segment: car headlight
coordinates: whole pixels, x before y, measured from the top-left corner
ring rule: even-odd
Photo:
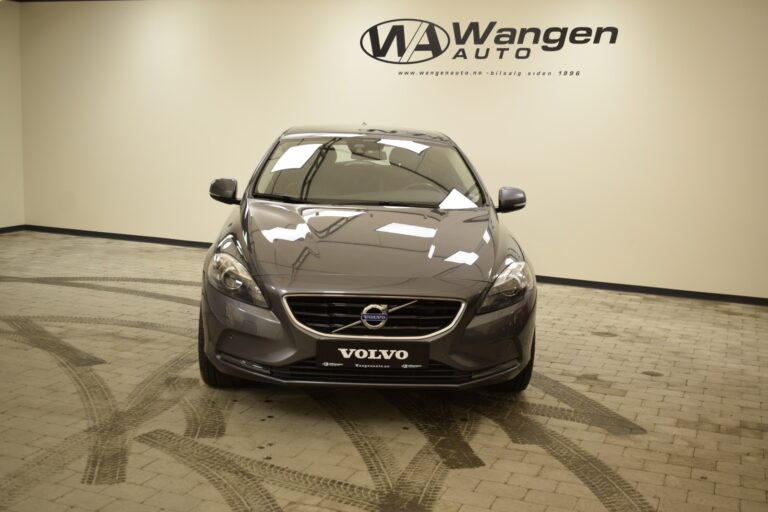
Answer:
[[[483,302],[478,310],[478,313],[485,313],[497,310],[513,304],[519,301],[525,295],[526,291],[535,287],[535,277],[530,264],[523,261],[518,261],[510,264],[501,272],[486,295]]]
[[[234,246],[231,240],[225,238],[218,246],[208,265],[207,274],[208,281],[214,288],[227,295],[238,300],[262,307],[267,307],[267,302],[261,290],[245,267],[228,249]]]

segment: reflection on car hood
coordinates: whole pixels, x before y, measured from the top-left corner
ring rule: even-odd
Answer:
[[[493,270],[498,239],[496,222],[492,222],[488,207],[463,210],[445,210],[386,206],[346,207],[289,204],[249,199],[242,219],[252,269],[257,275],[290,276],[295,279],[313,280],[331,275],[372,279],[380,278],[389,281],[393,278],[411,279],[436,278],[451,280],[488,281]]]

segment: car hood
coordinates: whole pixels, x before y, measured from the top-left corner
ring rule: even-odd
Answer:
[[[249,262],[255,275],[266,276],[287,276],[289,281],[325,282],[328,287],[328,276],[339,276],[346,283],[358,281],[389,283],[412,280],[435,279],[454,282],[459,281],[489,282],[495,270],[501,232],[496,217],[488,208],[453,210],[382,206],[364,207],[335,207],[315,205],[300,205],[249,199],[242,213],[242,222]],[[286,279],[277,280],[287,284]]]

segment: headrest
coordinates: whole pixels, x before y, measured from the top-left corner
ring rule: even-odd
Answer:
[[[421,155],[413,151],[403,148],[395,147],[390,151],[389,160],[390,164],[402,167],[411,170],[416,170],[419,166],[421,159]]]
[[[331,166],[336,163],[337,159],[337,153],[332,146],[326,150],[325,155],[321,164],[321,166]]]

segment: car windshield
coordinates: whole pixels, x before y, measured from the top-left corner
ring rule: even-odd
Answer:
[[[458,151],[451,146],[411,140],[349,135],[332,135],[285,138],[275,148],[258,177],[253,192],[254,197],[269,198],[289,202],[328,204],[367,204],[435,207],[443,209],[457,209],[476,208],[484,204],[483,194],[477,181]]]

